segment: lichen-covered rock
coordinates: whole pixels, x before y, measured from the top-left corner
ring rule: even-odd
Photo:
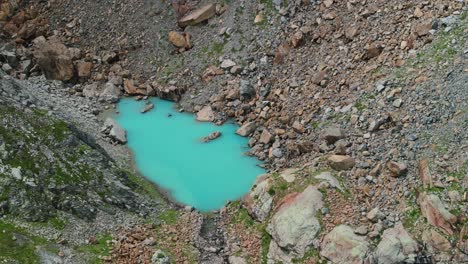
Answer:
[[[312,244],[321,227],[319,221],[316,216],[317,212],[323,207],[322,194],[313,186],[309,186],[301,193],[296,193],[288,195],[281,201],[279,209],[274,215],[267,226],[267,230],[279,247],[296,257],[302,257]]]
[[[273,202],[273,198],[269,191],[272,185],[272,181],[269,175],[263,175],[258,177],[252,189],[243,199],[244,205],[248,211],[251,216],[259,221],[263,222],[267,219],[272,208]]]
[[[398,223],[394,228],[388,229],[383,232],[382,238],[380,242],[377,247],[375,254],[376,261],[380,264],[410,263],[415,263],[416,258],[418,250],[418,245],[416,241],[412,239],[401,223]]]
[[[333,263],[339,263],[360,264],[364,262],[368,254],[369,244],[364,236],[360,236],[356,235],[351,227],[345,225],[341,225],[336,227],[329,233],[325,236],[321,243],[321,249],[320,254],[331,261]]]
[[[170,260],[166,253],[158,249],[159,250],[156,250],[151,259],[151,263],[154,264],[170,264]]]

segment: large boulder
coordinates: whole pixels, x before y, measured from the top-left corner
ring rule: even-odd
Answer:
[[[279,247],[286,252],[295,257],[301,258],[310,247],[321,228],[320,223],[316,216],[317,212],[323,207],[322,194],[313,186],[309,186],[301,193],[296,193],[286,196],[281,202],[279,208],[271,220],[267,227],[267,231]]]
[[[345,225],[341,225],[336,227],[322,239],[321,248],[320,254],[331,261],[333,263],[339,263],[360,264],[364,262],[368,254],[369,244],[364,236],[360,236],[356,235],[351,227]]]
[[[378,245],[375,254],[376,261],[380,264],[410,263],[415,263],[417,255],[418,249],[418,245],[416,241],[412,239],[401,223],[398,223],[394,228],[388,229],[384,231],[381,242]]]
[[[111,82],[107,82],[104,87],[104,89],[99,96],[102,99],[106,101],[114,103],[118,101],[118,100],[122,94],[121,89],[112,83]]]
[[[105,134],[106,134],[111,138],[116,141],[124,145],[127,141],[125,128],[124,130],[115,120],[111,118],[107,118],[101,131]]]
[[[457,217],[449,212],[438,196],[434,194],[421,193],[418,198],[418,203],[419,203],[422,215],[426,217],[429,224],[439,228],[447,234],[452,236],[453,232],[452,225],[457,222]]]
[[[263,222],[267,219],[272,208],[273,202],[273,198],[269,191],[272,185],[272,179],[267,175],[263,175],[258,177],[252,189],[243,199],[244,205],[248,211],[251,216],[259,221]]]
[[[34,55],[38,65],[44,73],[48,79],[60,80],[64,81],[72,79],[74,76],[74,68],[71,55],[68,48],[57,39],[54,38],[47,41],[38,43]]]
[[[322,132],[322,138],[326,140],[328,144],[332,144],[341,139],[344,137],[344,134],[339,126],[332,126],[325,128]]]
[[[237,129],[236,133],[241,136],[245,137],[248,136],[255,131],[257,127],[256,122],[252,121],[253,122],[248,122],[243,124],[239,129]]]
[[[214,121],[214,113],[211,107],[212,106],[205,106],[197,113],[196,118],[196,120],[202,122],[210,122]]]

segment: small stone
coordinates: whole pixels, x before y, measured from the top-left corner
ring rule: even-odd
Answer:
[[[387,167],[391,173],[391,174],[393,177],[397,177],[403,175],[407,172],[407,168],[406,164],[392,161],[390,161],[387,163]]]
[[[6,63],[2,65],[2,70],[6,72],[7,74],[12,73],[10,72],[14,69],[8,64]]]
[[[366,216],[370,221],[375,222],[376,222],[385,218],[385,216],[380,210],[377,206],[376,208],[375,208],[368,212]]]
[[[417,6],[414,12],[414,16],[418,18],[420,18],[424,15],[420,8],[418,7]]]
[[[401,98],[397,98],[399,99],[394,100],[392,105],[397,108],[400,108],[403,103],[403,102]]]
[[[352,157],[345,155],[331,155],[328,159],[328,163],[332,169],[340,171],[343,170],[348,170],[354,167],[355,165],[355,161]]]
[[[345,136],[344,135],[340,127],[336,126],[332,126],[327,128],[322,131],[322,138],[326,140],[328,144],[333,144],[340,139],[341,139]]]
[[[365,235],[369,232],[368,231],[367,226],[363,225],[355,229],[354,233],[360,235],[364,236]]]
[[[294,130],[295,131],[298,133],[304,133],[305,131],[305,129],[301,123],[297,121],[295,121],[292,126],[292,127]]]
[[[225,61],[224,59],[220,66],[221,69],[225,69],[226,70],[231,68],[235,66],[236,64],[235,62],[229,59],[226,59]]]

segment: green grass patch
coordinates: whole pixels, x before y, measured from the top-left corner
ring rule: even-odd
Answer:
[[[4,221],[0,220],[0,263],[7,263],[16,262],[28,264],[39,263],[39,258],[35,252],[37,246],[46,244],[47,242],[45,239],[34,236],[31,235],[24,230]]]
[[[171,225],[176,224],[180,215],[180,213],[176,210],[167,210],[165,211],[159,215],[159,219],[165,223],[169,225]]]
[[[78,251],[87,254],[90,258],[88,263],[93,264],[97,264],[102,263],[102,261],[100,257],[109,256],[110,256],[111,245],[108,241],[112,241],[112,236],[108,234],[104,234],[97,237],[97,244],[89,244],[80,246],[75,249]]]

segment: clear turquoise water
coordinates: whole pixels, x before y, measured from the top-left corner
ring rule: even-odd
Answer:
[[[231,124],[226,124],[222,126],[217,126],[211,123],[201,123],[196,121],[194,115],[175,111],[171,102],[155,99],[150,100],[156,107],[148,113],[142,115],[140,111],[144,105],[143,101],[136,101],[132,99],[124,99],[117,105],[120,113],[116,118],[120,125],[127,130],[128,144],[134,154],[137,167],[143,175],[171,193],[172,198],[184,204],[190,205],[201,211],[207,211],[219,209],[229,200],[236,200],[248,192],[258,175],[265,171],[256,165],[261,163],[256,159],[243,155],[247,150],[247,139],[234,134],[238,126]],[[222,136],[216,140],[208,143],[201,143],[199,139],[215,131],[220,131]],[[168,117],[169,112],[173,117]]]

